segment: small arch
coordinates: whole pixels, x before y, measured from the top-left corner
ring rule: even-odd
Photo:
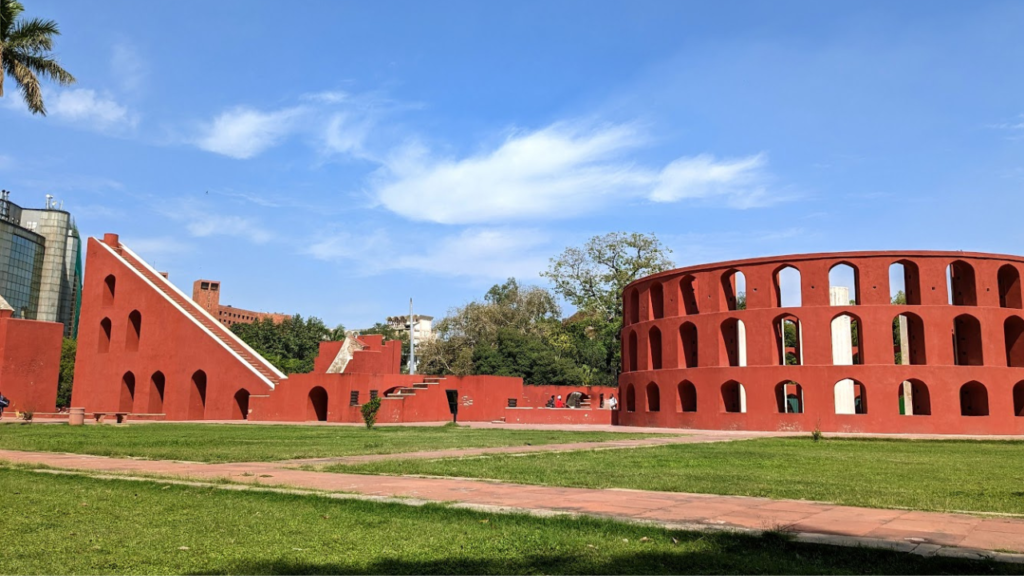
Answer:
[[[957,306],[977,306],[975,273],[973,267],[964,261],[957,260],[949,264],[946,271],[947,281],[947,292],[949,304]]]
[[[649,295],[650,305],[649,309],[653,319],[660,319],[664,317],[664,291],[661,282],[653,282],[649,289]]]
[[[698,344],[698,331],[695,325],[690,322],[685,322],[680,327],[679,331],[678,368],[694,368],[698,367],[699,357]]]
[[[234,395],[234,408],[233,415],[234,419],[248,420],[249,411],[249,402],[250,394],[248,390],[241,388]]]
[[[860,328],[861,324],[859,318],[849,313],[843,313],[834,317],[831,323],[831,339],[833,358],[833,365],[862,365],[863,361],[861,335],[862,331]]]
[[[690,382],[685,380],[678,385],[678,391],[679,405],[678,410],[681,412],[697,412],[697,392],[695,386]]]
[[[922,381],[915,379],[911,379],[901,383],[898,387],[899,415],[909,415],[926,416],[931,415],[930,396],[929,389]]]
[[[188,419],[193,420],[201,420],[205,418],[205,411],[207,392],[207,374],[202,370],[198,370],[191,376],[191,387],[189,401]]]
[[[653,382],[649,382],[646,387],[647,411],[650,412],[656,412],[660,411],[660,390],[657,384]]]
[[[98,353],[108,353],[110,345],[112,322],[109,318],[103,318],[100,323],[100,332],[98,342]]]
[[[726,310],[746,310],[745,277],[743,273],[734,269],[724,273],[722,277],[722,291],[723,301],[726,306]]]
[[[725,366],[738,367],[746,366],[746,347],[745,328],[744,324],[741,320],[734,318],[724,320],[721,326],[721,336],[720,359],[721,365]]]
[[[775,319],[774,323],[775,349],[775,359],[777,365],[803,365],[802,342],[802,332],[800,320],[796,316],[790,315],[784,315]]]
[[[902,313],[895,317],[892,324],[893,340],[893,349],[894,365],[925,365],[927,361],[926,356],[924,324],[920,317],[912,313]]]
[[[681,279],[679,284],[680,288],[680,297],[682,312],[688,315],[699,314],[698,283],[696,279],[693,275],[686,275]]]
[[[729,413],[746,413],[746,397],[745,390],[742,384],[736,381],[732,380],[723,384],[721,388],[721,398],[723,411]]]
[[[909,260],[901,260],[891,264],[889,268],[890,298],[892,305],[921,305],[920,277],[917,265]]]
[[[640,303],[639,292],[637,288],[633,288],[629,294],[629,307],[628,313],[629,323],[631,324],[639,322],[639,313]]]
[[[631,383],[627,385],[625,399],[626,408],[627,412],[635,412],[636,408],[636,404],[635,391],[634,385]]]
[[[129,315],[126,333],[125,344],[125,350],[128,352],[136,352],[139,348],[141,333],[141,325],[142,321],[141,314],[138,310],[133,310]]]
[[[112,274],[104,278],[104,283],[102,295],[102,306],[112,306],[114,302],[116,283],[116,277]]]
[[[989,416],[989,407],[987,390],[985,386],[979,382],[975,381],[971,381],[963,385],[960,390],[960,404],[962,416]]]
[[[777,384],[775,388],[775,393],[778,411],[780,413],[794,413],[799,414],[804,412],[804,399],[802,387],[800,384],[794,381],[785,381]]]
[[[1001,307],[1005,308],[1022,309],[1022,302],[1020,282],[1020,274],[1016,267],[1010,264],[1006,264],[999,269],[998,274],[998,279],[1000,303]]]
[[[839,306],[860,305],[859,270],[848,262],[840,262],[831,267],[829,271],[829,293],[831,306]]]
[[[867,400],[866,389],[862,383],[853,379],[844,379],[837,382],[834,387],[835,414],[867,414]]]
[[[135,391],[135,376],[130,370],[123,375],[121,383],[121,388],[118,412],[132,412],[134,407]]]
[[[1024,367],[1024,320],[1016,316],[1011,316],[1006,319],[1004,323],[1004,337],[1007,367]]]
[[[404,386],[395,386],[390,388],[389,388],[383,392],[382,397],[386,398],[398,393]]]
[[[637,335],[635,330],[631,330],[627,340],[628,341],[627,358],[629,371],[637,371],[638,357],[638,342]]]
[[[954,364],[961,366],[980,366],[984,364],[983,355],[981,326],[979,320],[968,314],[963,314],[954,318],[952,335],[954,356]]]
[[[306,421],[327,421],[328,411],[328,393],[323,387],[317,386],[312,388],[308,394],[308,399],[306,417]]]
[[[783,308],[794,307],[800,307],[802,304],[802,294],[801,275],[799,270],[793,266],[789,265],[785,265],[775,270],[773,275],[774,301],[775,306]]]
[[[655,370],[660,370],[662,367],[662,338],[660,329],[653,327],[649,330],[648,339],[648,369]]]
[[[164,412],[164,399],[166,379],[161,370],[153,373],[150,380],[150,392],[148,412],[152,414],[160,414]]]
[[[1014,415],[1017,417],[1024,417],[1024,380],[1015,384],[1012,393],[1013,397]]]

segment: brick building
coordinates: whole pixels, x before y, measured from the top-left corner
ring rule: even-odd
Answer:
[[[238,323],[252,323],[257,320],[269,318],[277,324],[292,317],[289,315],[275,313],[257,312],[220,304],[220,282],[213,280],[196,280],[193,285],[192,299],[223,324],[228,327]]]

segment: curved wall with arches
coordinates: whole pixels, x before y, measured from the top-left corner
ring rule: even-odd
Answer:
[[[849,432],[967,434],[1024,434],[1024,310],[1020,278],[1024,268],[1024,257],[978,253],[923,251],[826,253],[772,257],[708,264],[668,271],[636,280],[623,293],[624,316],[619,423],[623,425],[711,429]]]

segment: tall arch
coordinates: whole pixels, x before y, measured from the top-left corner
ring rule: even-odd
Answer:
[[[650,412],[656,412],[660,411],[660,390],[657,384],[653,382],[647,384],[646,389],[647,411]]]
[[[98,341],[98,353],[108,353],[110,345],[112,324],[110,318],[103,318],[100,323],[100,331]]]
[[[861,292],[859,286],[859,271],[857,267],[847,262],[841,262],[832,266],[829,271],[829,293],[831,306],[840,306],[859,305],[861,301]]]
[[[102,295],[102,306],[112,306],[114,302],[116,283],[116,278],[113,274],[109,274],[104,280]]]
[[[1024,319],[1016,316],[1009,316],[1004,323],[1004,339],[1007,367],[1024,367]]]
[[[963,314],[954,318],[952,335],[953,339],[954,361],[955,365],[966,366],[979,366],[984,365],[981,326],[978,319],[968,314]]]
[[[951,263],[947,266],[947,292],[950,305],[963,306],[976,306],[977,304],[975,275],[973,267],[969,264],[963,261],[958,260]]]
[[[893,351],[894,365],[923,365],[927,364],[924,325],[922,320],[918,315],[908,312],[897,315],[893,321]]]
[[[890,291],[890,299],[892,304],[901,305],[921,305],[920,277],[918,267],[915,263],[909,260],[901,260],[891,264],[889,269]]]
[[[861,322],[857,316],[846,313],[835,316],[831,323],[831,339],[833,359],[833,365],[858,365],[863,364],[863,353]]]
[[[802,288],[800,271],[795,267],[791,265],[785,265],[776,269],[773,274],[774,305],[781,308],[798,307],[802,306]]]
[[[250,394],[248,390],[241,388],[234,394],[233,419],[247,420],[249,412],[249,404]]]
[[[777,365],[803,365],[801,322],[796,316],[787,314],[776,318],[773,324],[775,343],[775,360]]]
[[[133,310],[128,317],[125,342],[125,351],[132,352],[138,351],[141,335],[141,328],[142,320],[141,313],[137,310]]]
[[[722,276],[722,298],[726,310],[741,310],[746,309],[745,277],[743,273],[735,269],[725,272]]]
[[[962,416],[989,416],[989,404],[986,386],[974,380],[963,385],[960,390],[960,404]]]
[[[134,375],[130,370],[123,375],[121,382],[120,394],[118,412],[134,412],[135,387],[136,382]]]
[[[317,386],[311,389],[308,395],[306,418],[307,421],[327,421],[328,413],[328,393],[323,387]]]
[[[639,322],[640,318],[639,314],[640,302],[639,292],[637,288],[633,288],[630,292],[628,302],[629,303],[628,312],[629,323],[632,324]]]
[[[931,408],[929,388],[921,380],[911,379],[898,384],[899,415],[913,415],[924,416],[931,415]]]
[[[1024,381],[1016,383],[1012,390],[1014,415],[1018,417],[1024,417]]]
[[[790,380],[778,383],[775,388],[775,394],[778,411],[780,413],[804,413],[804,397],[802,387],[799,383]]]
[[[630,383],[631,384],[627,384],[625,396],[625,403],[627,412],[636,412],[636,397],[634,384]]]
[[[681,311],[688,315],[694,315],[699,313],[698,287],[698,283],[696,279],[693,275],[686,275],[679,282],[680,291]]]
[[[697,412],[697,392],[695,386],[690,382],[685,380],[677,385],[679,402],[678,410],[681,412]]]
[[[664,317],[664,292],[662,284],[659,282],[652,282],[649,289],[649,294],[650,304],[649,308],[652,319],[660,319]]]
[[[205,418],[205,413],[207,394],[207,374],[202,370],[198,370],[191,376],[191,386],[189,398],[188,420],[201,420]]]
[[[679,330],[678,367],[683,368],[694,368],[698,367],[699,357],[699,350],[698,331],[695,325],[690,322],[686,322],[681,325]]]
[[[660,329],[655,326],[650,328],[648,335],[648,369],[653,370],[660,370],[662,367],[662,337]]]
[[[631,330],[627,339],[627,351],[628,371],[637,371],[638,367],[638,340],[636,330]]]
[[[150,379],[150,390],[148,412],[152,414],[160,414],[164,412],[164,398],[166,386],[166,380],[164,375],[160,370],[153,373]]]
[[[998,279],[1000,306],[1005,308],[1022,309],[1022,301],[1020,279],[1020,274],[1016,267],[1010,264],[1006,264],[999,269],[998,274]]]
[[[740,320],[735,318],[725,319],[721,325],[721,331],[720,364],[724,366],[730,366],[737,367],[746,366],[746,336],[744,323]]]
[[[866,389],[863,384],[856,380],[852,379],[844,379],[837,382],[834,387],[835,414],[867,414],[868,407]]]
[[[734,380],[730,380],[721,386],[721,403],[723,411],[729,413],[746,413],[746,397],[745,390],[742,384]]]

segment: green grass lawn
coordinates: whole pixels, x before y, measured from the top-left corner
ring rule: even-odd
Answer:
[[[63,424],[9,424],[0,424],[0,449],[78,453],[108,456],[216,462],[264,461],[465,448],[534,445],[571,442],[597,442],[615,439],[642,438],[650,435],[597,432],[573,432],[522,430],[476,429],[465,427],[380,427],[370,430],[360,427],[263,425],[183,424],[96,425],[73,427]]]
[[[751,440],[710,444],[695,444],[607,451],[588,451],[425,461],[399,460],[352,466],[328,466],[329,471],[374,474],[414,474],[498,479],[518,483],[595,488],[624,488],[814,500],[869,507],[1002,512],[1024,514],[1024,442],[988,441],[933,441],[833,439],[816,443],[807,438]]]
[[[482,513],[431,505],[423,507],[253,492],[241,492],[123,480],[103,480],[0,468],[0,494],[4,495],[3,520],[0,524],[0,574],[178,574],[449,573],[453,574],[756,573],[1020,573],[1024,566],[959,561],[872,550],[796,544],[775,533],[760,537],[733,534],[681,532],[595,519],[546,518]]]

